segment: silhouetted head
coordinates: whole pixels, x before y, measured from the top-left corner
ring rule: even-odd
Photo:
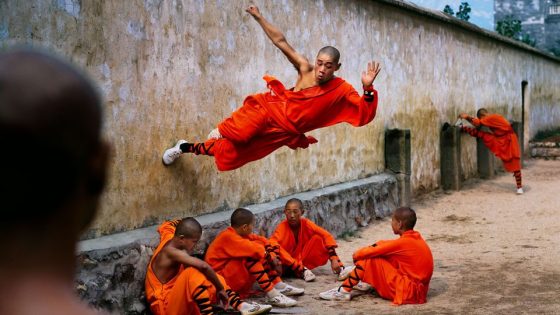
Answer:
[[[327,82],[333,78],[335,71],[339,70],[341,64],[339,63],[340,55],[339,51],[335,47],[329,46],[325,46],[319,50],[316,59],[314,69],[315,79],[319,85]]]
[[[101,124],[102,118],[100,98],[90,81],[79,71],[65,62],[48,54],[29,50],[18,50],[0,54],[0,143],[2,147],[0,158],[0,198],[2,206],[0,222],[9,221],[39,222],[54,215],[59,210],[72,204],[73,209],[71,215],[75,217],[82,229],[91,221],[95,213],[98,198],[104,185],[108,148],[100,139]]]
[[[392,229],[395,234],[401,234],[406,231],[413,230],[417,220],[415,211],[409,207],[402,207],[395,210],[392,217]]]
[[[482,118],[488,114],[488,111],[484,108],[480,108],[477,112],[476,114],[478,119]]]
[[[232,213],[231,218],[231,225],[237,232],[239,234],[243,236],[250,234],[253,232],[255,222],[255,218],[254,214],[250,211],[246,209],[242,208],[238,208]]]

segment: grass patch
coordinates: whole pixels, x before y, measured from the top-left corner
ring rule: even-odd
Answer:
[[[560,137],[560,127],[556,127],[558,128],[542,130],[537,132],[537,133],[533,139],[533,141],[541,141],[549,139],[549,138]]]

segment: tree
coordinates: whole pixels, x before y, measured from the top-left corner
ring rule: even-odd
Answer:
[[[548,50],[557,57],[560,57],[560,48],[557,48],[555,47]],[[556,46],[559,47],[560,47],[560,40],[556,40]]]
[[[526,33],[521,36],[521,41],[526,44],[532,47],[535,47],[536,43],[536,40],[532,38],[529,34]]]
[[[497,21],[496,26],[496,30],[500,35],[520,41],[533,47],[536,45],[536,40],[532,38],[529,34],[523,32],[522,27],[521,20],[517,19],[512,15],[507,15],[501,20]]]
[[[457,13],[456,14],[457,18],[462,19],[460,20],[468,21],[470,17],[469,13],[471,12],[471,8],[468,2],[462,2],[459,7],[459,9]]]
[[[448,15],[453,16],[455,14],[453,9],[448,5],[447,4],[443,10],[444,13]]]
[[[501,20],[497,21],[495,29],[500,35],[514,39],[518,39],[522,29],[521,21],[517,19],[512,15],[507,15]]]
[[[469,13],[471,12],[471,8],[468,2],[462,2],[459,7],[459,9],[456,14],[451,7],[452,6],[447,5],[444,7],[443,12],[448,15],[452,16],[454,15],[458,18],[465,21],[468,21],[470,17]]]

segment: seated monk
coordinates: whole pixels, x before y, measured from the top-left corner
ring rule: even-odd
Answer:
[[[295,300],[287,296],[303,295],[304,290],[284,283],[278,275],[279,259],[266,238],[253,234],[255,222],[254,214],[247,209],[239,208],[234,211],[231,216],[231,226],[220,233],[208,247],[205,259],[218,274],[224,277],[231,288],[243,296],[249,295],[255,281],[266,294],[268,303],[281,307],[289,307],[298,304]]]
[[[413,209],[406,207],[395,209],[392,219],[392,229],[395,234],[400,235],[399,239],[380,241],[370,246],[362,248],[354,253],[353,258],[355,263],[355,267],[340,287],[321,293],[320,298],[328,300],[350,300],[355,292],[351,289],[365,290],[371,285],[382,298],[390,300],[396,305],[425,303],[434,265],[431,251],[427,244],[418,232],[413,230],[416,222],[416,215]]]
[[[332,271],[336,274],[340,274],[344,266],[337,255],[335,250],[337,244],[334,238],[331,234],[308,219],[302,217],[305,211],[301,200],[296,198],[289,199],[285,206],[284,212],[286,219],[279,224],[270,239],[270,242],[277,251],[283,266],[283,274],[293,274],[304,279],[306,281],[313,281],[315,276],[310,269],[326,264],[330,259]]]
[[[304,135],[306,132],[344,122],[357,126],[362,126],[372,121],[376,114],[378,99],[373,83],[380,70],[379,63],[371,61],[362,73],[361,80],[364,92],[362,96],[346,81],[333,75],[342,66],[339,62],[340,53],[335,47],[326,46],[319,50],[315,62],[311,62],[293,49],[279,29],[269,23],[261,14],[257,6],[251,5],[246,11],[253,16],[276,47],[280,49],[298,73],[296,84],[292,89],[288,89],[278,80],[271,76],[265,76],[266,85],[271,91],[248,96],[240,107],[230,116],[218,124],[216,129],[212,130],[208,136],[208,140],[200,142],[189,142],[180,139],[175,146],[166,150],[162,158],[164,165],[170,165],[184,153],[189,153],[213,156],[219,171],[226,171],[236,169],[248,163],[262,158],[285,145],[294,150],[298,148],[306,148],[317,141],[314,137]]]
[[[242,314],[261,314],[271,310],[271,306],[245,302],[240,299],[237,293],[231,290],[223,278],[216,274],[208,264],[202,260],[191,256],[194,248],[201,237],[202,228],[197,220],[193,218],[184,218],[186,219],[165,222],[159,227],[160,243],[154,252],[147,269],[145,284],[146,297],[153,315],[168,314],[218,314],[231,306]],[[221,303],[224,307],[214,306]]]
[[[477,110],[477,118],[472,117],[465,113],[460,114],[458,118],[465,119],[477,127],[485,126],[490,128],[491,133],[461,125],[461,130],[470,134],[471,136],[481,138],[485,146],[499,158],[502,160],[505,170],[512,173],[515,177],[517,189],[516,193],[519,195],[523,193],[521,173],[520,148],[517,137],[510,123],[502,116],[496,113],[491,114],[484,108]]]

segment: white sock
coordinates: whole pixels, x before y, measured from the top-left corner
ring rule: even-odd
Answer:
[[[237,311],[247,311],[251,309],[252,307],[252,305],[246,302],[242,302],[238,307]]]
[[[281,294],[276,288],[273,288],[273,289],[266,293],[267,297],[272,298],[273,298]]]
[[[287,284],[283,282],[281,282],[277,283],[274,287],[275,289],[282,290],[286,288],[287,286]]]

